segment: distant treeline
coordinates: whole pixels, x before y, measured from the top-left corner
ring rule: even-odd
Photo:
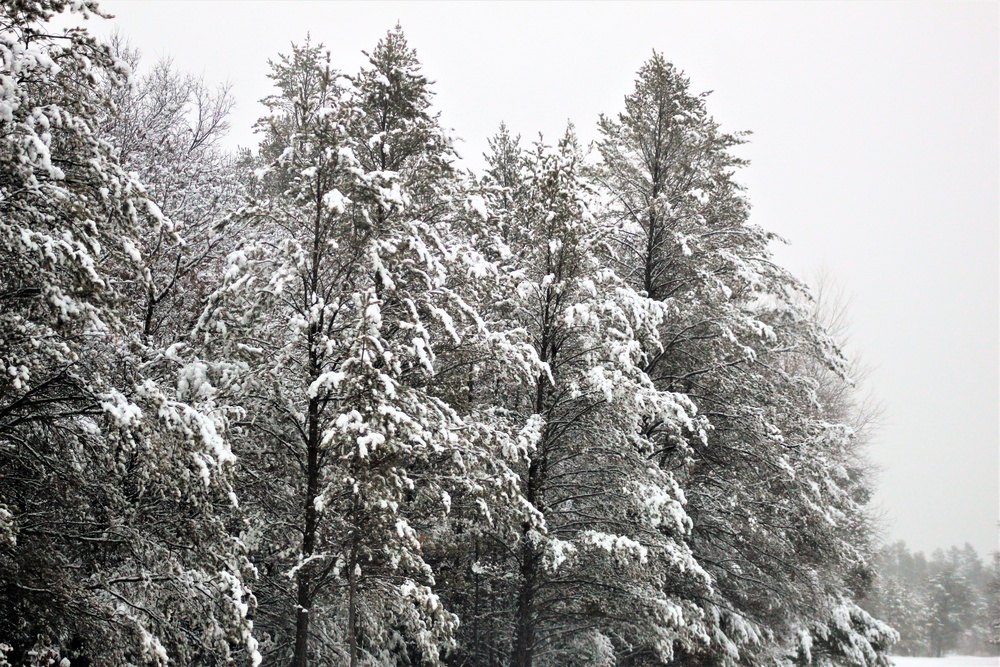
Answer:
[[[879,578],[864,606],[869,612],[891,624],[901,635],[894,649],[896,654],[915,656],[940,656],[950,653],[969,655],[1000,655],[1000,553],[994,551],[988,564],[984,564],[973,547],[967,543],[962,549],[953,546],[946,552],[937,549],[929,559],[921,552],[911,553],[904,542],[900,541],[885,548],[879,556]]]

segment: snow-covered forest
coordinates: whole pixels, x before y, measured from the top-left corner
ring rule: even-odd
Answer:
[[[860,606],[876,581],[878,535],[865,447],[872,421],[828,313],[803,284],[770,259],[771,233],[753,224],[735,150],[747,137],[722,131],[680,70],[657,54],[639,66],[632,93],[609,102],[595,146],[580,145],[570,125],[562,136],[528,141],[499,127],[481,174],[458,169],[453,138],[440,125],[428,76],[398,25],[370,49],[364,68],[344,72],[309,38],[268,60],[273,87],[255,150],[232,155],[222,148],[232,97],[167,63],[141,63],[140,44],[98,42],[81,27],[53,28],[53,17],[69,10],[100,19],[96,4],[82,0],[5,1],[0,20],[0,665],[443,665],[484,666],[822,665],[885,666],[898,632]]]
[[[928,558],[921,552],[911,553],[904,541],[883,547],[876,561],[878,579],[863,605],[868,611],[890,623],[900,635],[893,652],[898,655],[938,657],[953,653],[964,655],[1000,655],[997,628],[1000,621],[1000,552],[994,552],[985,565],[973,547],[967,544],[962,548],[952,547],[946,552],[938,549]]]

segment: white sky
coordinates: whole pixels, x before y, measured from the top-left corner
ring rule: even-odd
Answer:
[[[656,48],[690,76],[694,91],[714,90],[708,108],[726,130],[753,130],[752,143],[741,152],[753,161],[742,177],[754,206],[754,221],[793,242],[775,251],[780,262],[807,279],[823,269],[851,296],[852,345],[874,369],[868,385],[885,406],[884,424],[870,452],[883,471],[877,497],[887,516],[889,534],[924,552],[970,541],[982,555],[998,548],[1000,456],[998,438],[998,219],[998,98],[998,3],[550,3],[117,2],[101,4],[117,17],[114,23],[150,60],[169,55],[181,70],[203,75],[209,83],[229,81],[239,105],[233,117],[232,145],[254,146],[251,124],[262,112],[256,101],[270,93],[266,62],[307,34],[329,46],[336,66],[352,73],[385,31],[399,20],[435,86],[443,122],[465,140],[459,149],[474,167],[501,120],[530,141],[540,131],[554,139],[571,119],[584,142],[594,138],[598,113],[617,113],[640,65]],[[98,23],[91,28],[103,35],[112,27]]]

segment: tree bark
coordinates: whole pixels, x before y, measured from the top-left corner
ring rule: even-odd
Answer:
[[[357,605],[358,589],[358,536],[355,532],[352,542],[348,568],[348,587],[349,591],[348,610],[348,636],[350,660],[350,667],[357,667],[359,660]]]
[[[520,566],[521,582],[515,619],[515,639],[511,663],[513,667],[532,667],[535,638],[535,598],[538,582],[539,554],[530,539],[530,525],[526,522],[522,529]],[[546,428],[530,461],[525,488],[525,499],[542,512],[540,489],[544,472],[547,432]],[[542,320],[541,335],[538,347],[539,357],[543,362],[554,362],[555,354],[551,348],[552,304],[553,298],[551,290],[547,290]],[[546,405],[546,377],[540,374],[536,378],[534,404],[535,414],[544,414]]]
[[[529,538],[530,527],[526,522],[522,532],[521,557],[520,569],[521,583],[515,620],[516,624],[515,646],[512,651],[512,667],[531,667],[533,659],[533,652],[535,641],[535,594],[537,589],[538,577],[539,554]],[[541,465],[540,456],[535,456],[529,466],[526,488],[526,499],[534,506],[538,500],[537,490]],[[543,393],[539,392],[538,402],[541,403]]]
[[[301,558],[303,562],[312,556],[315,548],[317,525],[317,514],[315,504],[315,499],[318,493],[319,477],[319,400],[314,398],[309,401],[308,416],[306,490],[304,506],[304,525]],[[312,600],[311,579],[308,571],[303,570],[298,573],[297,594],[297,611],[295,641],[295,649],[293,663],[294,667],[307,667],[308,657],[309,618]]]
[[[519,592],[516,616],[516,630],[515,643],[512,655],[512,667],[531,667],[533,659],[533,651],[535,640],[534,606],[535,602],[537,555],[534,548],[530,543],[526,530],[522,540],[521,569],[521,587]]]

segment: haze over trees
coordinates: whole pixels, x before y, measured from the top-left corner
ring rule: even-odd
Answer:
[[[163,62],[143,69],[139,52],[122,41],[101,45],[80,28],[57,30],[49,21],[64,10],[99,15],[93,2],[4,2],[0,23],[0,477],[0,665],[142,664],[544,665],[885,665],[897,632],[876,617],[892,609],[859,606],[875,579],[876,551],[863,405],[856,403],[850,365],[807,287],[770,260],[770,233],[752,224],[734,150],[746,137],[721,131],[681,71],[656,53],[642,67],[619,112],[599,118],[600,140],[590,148],[579,145],[571,125],[561,137],[527,142],[499,127],[482,174],[464,172],[434,110],[431,84],[398,25],[376,44],[359,72],[340,72],[321,46],[308,40],[267,62],[274,85],[255,150],[229,156],[220,145],[233,99]],[[956,641],[950,625],[934,630],[939,651]],[[943,592],[956,588],[943,567],[934,581]]]
[[[911,553],[904,542],[897,542],[883,548],[877,557],[878,579],[862,605],[872,613],[892,624],[900,636],[894,650],[898,655],[939,656],[951,653],[966,655],[1000,655],[1000,553],[994,552],[988,562],[984,564],[973,547],[967,544],[962,548],[952,547],[948,551],[936,550],[929,559],[921,552]]]

